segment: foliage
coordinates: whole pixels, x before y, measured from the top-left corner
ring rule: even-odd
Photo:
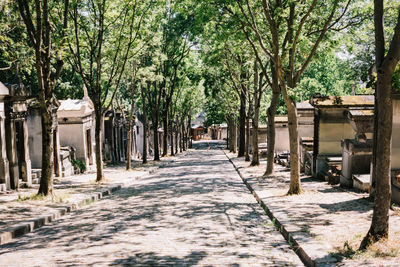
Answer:
[[[82,160],[78,159],[73,159],[72,162],[72,166],[73,164],[74,168],[78,168],[81,173],[84,173],[86,170],[86,165]]]

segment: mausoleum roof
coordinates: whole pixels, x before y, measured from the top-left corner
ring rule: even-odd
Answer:
[[[60,106],[57,113],[58,117],[82,117],[87,116],[92,114],[94,110],[93,105],[90,100],[86,99],[69,99],[65,100],[60,100]]]
[[[314,108],[308,101],[305,101],[301,102],[297,102],[296,104],[296,108],[299,109],[314,109]]]
[[[311,98],[310,103],[315,107],[335,108],[336,107],[366,107],[370,106],[370,107],[374,106],[374,96],[372,95],[352,95],[348,96],[325,96],[315,97]]]
[[[196,124],[194,124],[190,127],[193,129],[201,129],[199,128],[204,129],[204,127],[200,125]]]
[[[0,96],[4,96],[9,95],[9,90],[4,84],[0,82]]]

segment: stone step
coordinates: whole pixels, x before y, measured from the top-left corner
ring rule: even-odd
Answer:
[[[370,186],[370,174],[354,174],[352,178],[353,178],[353,187],[358,189],[362,191],[369,192]]]

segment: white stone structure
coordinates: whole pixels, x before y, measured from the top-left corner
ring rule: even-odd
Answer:
[[[38,100],[34,99],[28,100],[28,116],[27,121],[29,133],[29,148],[31,161],[33,169],[42,169],[42,138],[41,115]],[[53,171],[56,176],[60,177],[62,172],[62,166],[60,158],[60,141],[58,127],[57,114],[57,110],[60,104],[55,98],[53,104],[52,116],[53,122],[53,165],[54,163]]]
[[[276,116],[275,119],[275,132],[276,130],[275,137],[275,152],[278,153],[286,152],[290,150],[290,143],[288,125],[288,120],[287,116]]]
[[[10,181],[9,168],[9,164],[7,156],[6,148],[5,125],[5,98],[9,95],[9,91],[7,87],[2,83],[0,81],[0,191],[2,191],[9,187]]]
[[[223,140],[227,140],[228,138],[228,125],[225,123],[220,125],[221,129],[221,139]]]
[[[92,103],[88,97],[84,97],[84,99],[76,100],[69,99],[67,100],[60,100],[60,106],[57,112],[60,140],[61,146],[69,146],[76,149],[76,158],[83,161],[86,165],[86,169],[94,168],[95,162],[95,127],[94,108]]]
[[[374,104],[374,95],[368,95],[336,96],[331,96],[327,97],[318,95],[312,98],[310,102],[315,107],[314,118],[314,127],[313,166],[313,174],[316,178],[320,172],[326,171],[328,164],[327,162],[338,161],[342,162],[342,139],[354,139],[356,132],[351,125],[347,114],[350,108],[373,108]],[[366,135],[369,140],[372,137],[370,133]]]
[[[307,101],[302,102],[296,103],[297,114],[298,124],[298,132],[299,140],[304,137],[308,138],[314,136],[314,107]]]

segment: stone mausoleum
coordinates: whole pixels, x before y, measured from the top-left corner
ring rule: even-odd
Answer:
[[[58,121],[59,127],[60,143],[62,147],[68,146],[74,148],[76,159],[81,160],[85,163],[87,169],[91,169],[95,167],[95,127],[94,108],[92,102],[87,96],[82,99],[74,99],[60,100],[60,105],[57,112]]]
[[[325,177],[325,174],[331,171],[340,173],[342,162],[342,140],[347,139],[354,139],[356,132],[350,122],[348,115],[348,111],[355,108],[364,109],[373,108],[374,104],[374,95],[331,96],[328,97],[317,94],[309,101],[315,107],[314,116],[314,134],[313,157],[313,177]],[[371,138],[368,133],[366,138]]]
[[[42,166],[42,138],[41,115],[39,105],[39,101],[36,99],[30,99],[28,102],[28,116],[27,121],[29,133],[29,148],[32,167],[33,172],[39,179]],[[62,173],[62,166],[60,158],[60,141],[58,127],[57,114],[57,110],[60,104],[55,97],[53,100],[52,116],[53,124],[53,171],[54,175],[60,177]]]
[[[0,82],[0,170],[0,190],[17,189],[21,180],[26,186],[32,185],[31,172],[31,162],[29,153],[28,138],[27,115],[27,106],[26,102],[28,95],[27,91],[22,84],[15,84],[6,86]]]

